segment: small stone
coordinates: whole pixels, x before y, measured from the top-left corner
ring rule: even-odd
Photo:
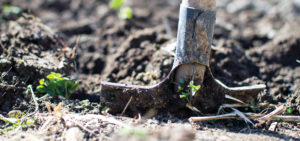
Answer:
[[[69,129],[68,130],[66,133],[66,141],[79,141],[83,140],[84,135],[82,131],[77,127],[73,127]]]

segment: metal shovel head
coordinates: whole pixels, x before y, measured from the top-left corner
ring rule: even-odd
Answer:
[[[157,84],[152,86],[146,86],[130,85],[106,82],[101,82],[102,87],[101,90],[101,102],[111,108],[113,113],[120,113],[128,102],[131,97],[132,101],[129,107],[130,111],[139,111],[151,108],[159,109],[166,108],[171,111],[175,111],[185,106],[186,101],[179,97],[180,94],[174,90],[175,85],[174,80],[174,75],[178,67],[184,64],[200,64],[206,66],[203,84],[201,84],[201,88],[192,99],[191,102],[195,107],[204,113],[209,113],[216,112],[220,105],[222,105],[225,101],[225,95],[229,95],[244,101],[245,103],[256,99],[259,92],[265,88],[265,85],[260,85],[245,87],[230,88],[214,78],[209,67],[209,59],[211,51],[211,46],[213,34],[213,29],[216,17],[216,10],[204,10],[192,8],[181,5],[180,9],[180,13],[176,49],[176,54],[172,69],[164,80]]]

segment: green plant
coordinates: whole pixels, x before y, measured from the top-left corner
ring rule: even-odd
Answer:
[[[201,86],[199,85],[194,85],[194,81],[190,81],[188,86],[186,87],[189,87],[185,89],[183,85],[184,85],[185,82],[184,81],[181,77],[179,80],[180,86],[179,84],[177,92],[180,92],[180,95],[179,95],[181,99],[185,99],[189,102],[190,101],[190,97],[191,95],[195,95],[196,92],[200,90]]]
[[[22,13],[22,9],[20,7],[9,4],[3,4],[2,7],[2,14],[6,15],[6,16],[14,14],[18,15],[18,14]]]
[[[129,7],[123,7],[125,8],[121,8],[118,14],[118,17],[123,20],[127,19],[131,19],[132,17],[132,9]]]
[[[128,7],[123,7],[124,3],[125,4],[124,0],[111,0],[109,4],[109,6],[112,10],[113,9],[120,11],[118,13],[118,18],[123,20],[130,19],[134,16],[133,15],[132,8]]]
[[[0,118],[0,120],[4,121],[6,123],[11,124],[11,126],[9,126],[6,128],[0,130],[3,133],[7,133],[7,132],[19,129],[21,129],[29,125],[33,125],[35,123],[35,119],[33,118],[28,118],[24,120],[20,120],[18,116],[18,113],[15,118],[17,120],[9,120],[4,118]]]
[[[109,7],[113,9],[117,9],[121,7],[122,5],[123,7],[124,1],[122,0],[111,0],[109,4]]]
[[[51,95],[56,95],[63,96],[68,99],[70,98],[71,94],[75,92],[78,86],[78,82],[70,80],[69,78],[65,77],[64,77],[60,74],[59,73],[51,72],[51,74],[47,75],[46,80],[45,79],[41,79],[39,82],[40,85],[37,86],[37,91],[41,93],[47,93]]]
[[[194,81],[190,81],[188,88],[189,87],[190,87],[192,91],[192,95],[193,95],[198,91],[200,90],[201,86],[199,85],[194,85]]]
[[[292,114],[293,113],[293,109],[294,108],[291,107],[287,108],[285,113],[288,114]]]

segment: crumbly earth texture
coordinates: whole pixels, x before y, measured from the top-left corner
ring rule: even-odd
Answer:
[[[133,18],[126,20],[118,20],[118,11],[109,8],[109,0],[5,0],[0,2],[0,114],[7,118],[12,115],[11,119],[22,119],[12,124],[0,120],[0,140],[84,140],[170,140],[174,141],[191,140],[300,140],[300,123],[278,121],[275,131],[268,128],[275,123],[270,121],[255,127],[240,120],[233,119],[202,122],[190,124],[185,113],[174,113],[162,112],[151,109],[142,113],[126,113],[122,115],[112,115],[105,111],[107,107],[100,103],[100,81],[106,81],[142,85],[152,85],[159,82],[168,75],[173,63],[179,11],[180,0],[128,0],[125,5],[131,7],[133,11]],[[266,90],[258,96],[258,103],[267,103],[271,105],[285,105],[292,109],[291,114],[300,116],[300,4],[298,0],[283,1],[277,0],[264,1],[256,0],[217,0],[217,19],[214,32],[214,38],[210,63],[213,75],[229,86],[242,86],[263,83],[267,85]],[[35,89],[41,79],[51,72],[59,72],[70,78],[79,82],[79,87],[69,100],[62,97],[38,94]],[[5,14],[5,8],[8,4],[19,7],[23,12],[17,13]],[[30,91],[26,93],[28,85],[32,85],[36,98],[36,104],[33,100]],[[26,117],[34,112],[37,106],[39,113]],[[28,120],[35,120],[32,125]],[[17,123],[28,123],[21,126]],[[239,110],[247,112],[244,108]]]

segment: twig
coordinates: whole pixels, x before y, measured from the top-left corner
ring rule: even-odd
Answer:
[[[73,60],[76,54],[76,49],[77,49],[80,38],[80,36],[78,36],[76,40],[75,44],[72,50],[71,60],[72,58]]]
[[[241,119],[241,117],[237,116],[236,113],[231,113],[227,114],[214,116],[209,116],[197,117],[193,117],[189,118],[189,121],[192,122],[198,122],[211,120],[228,119]],[[278,115],[274,115],[268,120],[277,121],[275,120],[280,120],[292,122],[300,122],[300,116],[288,116],[282,115],[284,116]],[[264,116],[266,115],[261,114],[249,113],[245,113],[245,115],[249,117],[254,119],[259,118]]]
[[[0,80],[1,80],[11,71],[12,67],[10,67],[8,71],[3,73],[4,74],[0,76]]]
[[[246,123],[251,123],[254,127],[254,124],[249,118],[245,116],[246,115],[235,108],[231,108],[234,112],[235,113],[243,119]]]
[[[191,110],[200,114],[201,115],[203,115],[203,113],[198,109],[190,104],[187,103],[185,106]]]
[[[36,99],[34,92],[32,88],[32,85],[28,85],[28,89],[30,90],[31,94],[33,100],[35,105],[35,109],[34,112],[29,114],[28,117],[29,117],[35,114],[39,111],[39,106]]]
[[[283,104],[282,106],[280,106],[270,113],[264,116],[259,118],[258,120],[257,118],[258,121],[263,122],[267,120],[272,118],[274,116],[280,114],[284,111],[285,107]]]
[[[220,106],[217,113],[218,116],[221,112],[221,110],[222,112],[224,108],[232,108],[236,107],[234,108],[239,107],[249,107],[249,105],[247,104],[224,104]]]
[[[45,129],[49,129],[45,127],[48,127],[51,122],[54,118],[53,116],[50,116],[50,118],[48,118],[44,124],[43,124],[39,130],[41,131],[45,131]]]
[[[129,100],[123,110],[121,114],[122,115],[124,115],[125,112],[128,107],[132,101],[133,99],[132,95]]]
[[[62,118],[65,122],[70,121],[68,122],[73,122],[74,124],[75,125],[81,129],[89,133],[94,136],[96,136],[96,134],[92,131],[88,129],[79,123],[75,121],[77,120],[69,120],[65,117],[62,117]],[[66,123],[65,125],[67,125]]]
[[[228,99],[238,102],[243,104],[247,104],[246,103],[240,100],[229,95],[225,94],[225,98]]]
[[[64,114],[64,116],[62,117],[74,118],[78,120],[86,120],[95,119],[108,122],[119,126],[123,126],[121,127],[125,126],[125,124],[121,122],[120,121],[115,119],[115,118],[103,116],[104,115],[97,115],[89,114],[85,115],[69,114]]]

